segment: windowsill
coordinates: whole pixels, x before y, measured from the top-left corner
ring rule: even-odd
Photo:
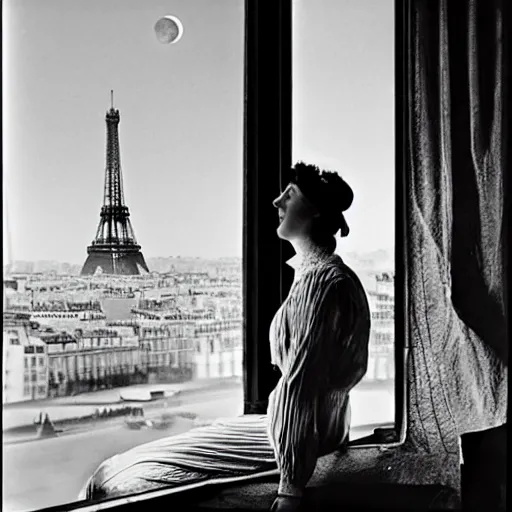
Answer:
[[[346,453],[335,452],[319,459],[315,472],[306,489],[304,502],[311,505],[305,510],[336,510],[346,508],[350,510],[383,509],[433,509],[458,508],[460,482],[459,459],[457,455],[426,454],[411,452],[401,446],[385,447],[350,448]],[[143,504],[152,508],[173,508],[177,510],[269,510],[277,492],[279,475],[276,470],[259,475],[232,479],[226,482],[193,484],[180,489],[172,489],[146,493],[84,506],[82,510],[92,511],[112,509],[139,510]]]
[[[351,428],[350,433],[350,440],[348,447],[360,447],[369,446],[377,444],[382,445],[399,442],[398,435],[395,428],[394,423],[383,423],[379,424],[374,424]]]
[[[452,508],[458,505],[458,483],[459,461],[457,456],[426,455],[407,452],[402,446],[391,448],[373,448],[349,449],[346,454],[334,453],[319,459],[315,472],[305,493],[305,501],[314,504],[314,508],[320,510],[337,510],[345,507],[370,508],[408,508],[412,509],[443,508]],[[277,492],[278,476],[262,478],[259,482],[232,484],[217,490],[214,495],[203,499],[192,499],[187,504],[193,503],[202,510],[213,509],[238,509],[269,510]]]

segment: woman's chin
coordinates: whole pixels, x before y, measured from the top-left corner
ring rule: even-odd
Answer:
[[[283,240],[287,240],[287,238],[286,234],[282,232],[281,227],[282,226],[279,226],[276,231],[277,234],[279,238]]]

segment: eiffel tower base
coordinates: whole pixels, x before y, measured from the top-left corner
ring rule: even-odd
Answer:
[[[148,268],[141,252],[122,252],[116,253],[90,250],[81,272],[81,275],[93,275],[98,273],[114,275],[140,275],[141,273],[148,272]]]

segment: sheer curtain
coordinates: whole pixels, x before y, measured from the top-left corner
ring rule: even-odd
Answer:
[[[508,350],[506,304],[507,279],[505,261],[506,247],[505,174],[507,153],[506,112],[510,65],[505,58],[504,12],[506,0],[413,0],[409,5],[407,36],[407,158],[408,172],[407,195],[408,233],[409,312],[411,352],[408,370],[411,444],[427,451],[458,452],[458,438],[461,434],[499,426],[506,422],[507,402],[507,366]]]

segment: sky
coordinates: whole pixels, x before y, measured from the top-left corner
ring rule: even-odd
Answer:
[[[125,196],[136,236],[145,257],[186,256],[218,257],[242,255],[243,71],[244,1],[238,0],[8,0],[3,3],[3,196],[4,260],[52,260],[82,264],[97,228],[103,196],[106,140],[105,115],[110,106],[110,89],[114,90],[114,105],[120,112],[119,137]],[[356,197],[346,216],[352,233],[340,242],[342,250],[362,252],[393,247],[394,191],[394,119],[393,4],[391,0],[294,0],[293,157],[337,171],[352,185]],[[153,29],[160,16],[177,15],[184,27],[183,36],[177,44],[160,44]]]

